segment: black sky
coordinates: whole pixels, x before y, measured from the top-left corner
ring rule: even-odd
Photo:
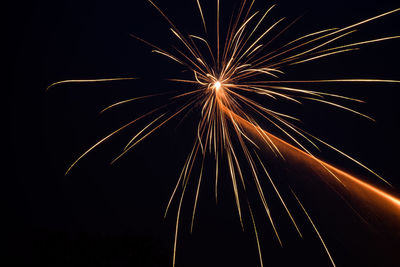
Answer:
[[[10,32],[12,65],[11,87],[2,89],[8,92],[9,122],[7,129],[9,136],[4,142],[11,145],[10,161],[3,173],[6,224],[4,228],[8,250],[1,260],[4,264],[54,266],[100,265],[121,266],[170,266],[171,261],[176,203],[172,206],[170,215],[164,221],[163,212],[193,139],[193,124],[196,114],[192,113],[182,122],[176,120],[152,136],[114,166],[108,164],[138,127],[123,133],[89,155],[68,176],[64,176],[65,170],[82,152],[114,129],[152,107],[162,104],[164,99],[145,101],[101,115],[99,110],[117,101],[155,92],[174,90],[174,84],[164,80],[171,76],[186,75],[179,66],[151,52],[150,48],[128,35],[132,33],[167,48],[174,42],[167,23],[146,0],[136,1],[69,1],[14,3],[6,19]],[[368,103],[354,107],[377,119],[374,123],[341,111],[319,105],[305,106],[300,115],[306,129],[343,149],[389,180],[394,186],[393,192],[400,192],[400,181],[398,177],[399,86],[387,84],[332,86],[331,89],[346,95],[359,97]],[[221,183],[221,201],[215,206],[211,181],[205,183],[193,235],[189,234],[192,198],[188,198],[178,249],[178,266],[258,266],[257,249],[249,219],[245,220],[246,232],[242,232],[236,213],[228,175]],[[323,184],[297,184],[324,237],[338,266],[400,266],[400,260],[396,249],[400,244],[400,233],[364,224]],[[363,47],[360,51],[286,69],[288,78],[366,78],[400,79],[400,42],[395,40]],[[303,15],[302,19],[282,37],[281,42],[324,28],[344,26],[399,7],[397,1],[279,1],[273,18],[287,16],[289,21]],[[295,212],[305,233],[304,241],[299,238],[275,199],[271,210],[277,213],[285,247],[279,246],[267,221],[260,219],[259,223],[265,266],[329,266],[330,262],[315,234],[300,211]],[[174,1],[162,1],[160,6],[184,32],[201,33],[201,23],[194,1]],[[400,34],[400,12],[363,26],[349,41],[359,41]],[[45,93],[46,86],[58,80],[138,76],[141,80],[92,85],[72,85],[60,86]],[[337,165],[360,174],[370,181],[377,181],[334,154],[326,153],[322,157]],[[295,170],[281,170],[278,164],[272,168],[283,181],[289,181],[298,174]],[[224,12],[222,20],[227,23],[234,1],[221,2]],[[215,7],[204,5],[205,14],[212,20]],[[257,8],[264,10],[272,4],[257,0]],[[211,169],[205,173],[213,180]],[[384,225],[375,217],[376,225]]]

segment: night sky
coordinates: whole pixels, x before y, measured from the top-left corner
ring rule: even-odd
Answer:
[[[102,108],[125,99],[159,92],[188,90],[183,85],[165,81],[171,77],[192,77],[182,67],[161,56],[151,53],[151,48],[131,37],[131,33],[167,49],[176,44],[167,23],[146,0],[122,1],[61,1],[48,3],[43,1],[22,2],[14,3],[7,15],[11,46],[12,63],[11,87],[2,89],[8,93],[9,125],[5,127],[10,136],[2,141],[12,147],[7,156],[11,161],[3,171],[5,238],[7,250],[0,260],[3,264],[54,266],[101,265],[112,266],[171,266],[177,200],[173,203],[169,214],[164,221],[164,210],[195,137],[198,112],[195,106],[186,117],[179,117],[152,135],[114,165],[109,164],[144,123],[130,128],[93,151],[66,176],[65,172],[71,163],[88,148],[109,133],[148,110],[170,101],[164,97],[129,104],[100,115]],[[303,121],[302,127],[358,159],[390,181],[395,188],[390,189],[373,177],[334,153],[325,151],[319,156],[337,166],[400,196],[400,181],[398,173],[399,125],[400,110],[398,103],[400,86],[391,84],[329,85],[329,91],[365,100],[367,104],[355,104],[350,106],[375,118],[374,123],[353,114],[319,104],[279,107],[288,112],[296,113]],[[400,233],[385,225],[385,220],[368,213],[367,222],[360,219],[338,195],[317,179],[277,161],[270,161],[271,172],[288,197],[287,183],[296,189],[325,240],[337,266],[400,266]],[[194,191],[189,190],[183,211],[177,253],[177,266],[259,266],[257,247],[248,212],[244,216],[245,232],[241,230],[235,206],[230,179],[227,174],[220,176],[220,199],[216,206],[213,192],[214,166],[211,158],[205,172],[193,234],[189,233]],[[267,189],[283,242],[281,249],[261,208],[255,207],[265,266],[330,266],[330,261],[307,219],[292,199],[293,213],[303,231],[304,239],[299,238],[272,191]],[[400,80],[400,40],[392,40],[376,44],[368,45],[357,51],[287,68],[286,79],[376,78]],[[271,46],[276,47],[302,35],[330,27],[342,27],[399,7],[398,1],[317,1],[313,0],[291,1],[280,1],[271,16],[276,19],[285,16],[291,21],[300,16],[304,16]],[[160,6],[184,33],[201,33],[202,27],[195,0],[173,1],[160,1]],[[400,12],[362,26],[359,31],[345,40],[353,42],[400,34]],[[138,76],[138,80],[94,84],[62,85],[45,92],[48,85],[59,80],[105,78]],[[238,1],[221,0],[222,22],[227,24],[232,10]],[[208,1],[203,7],[211,29],[215,7]],[[275,2],[257,1],[256,9],[265,10]]]

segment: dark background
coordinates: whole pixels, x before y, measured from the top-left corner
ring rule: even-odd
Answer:
[[[167,266],[171,264],[176,202],[172,205],[169,216],[164,221],[163,212],[193,140],[193,112],[182,122],[175,120],[145,141],[115,165],[108,164],[138,128],[133,127],[89,154],[68,176],[64,176],[65,170],[82,152],[108,133],[147,110],[162,103],[163,99],[139,102],[102,115],[98,114],[101,109],[120,100],[160,91],[183,90],[182,86],[166,82],[165,78],[181,75],[181,68],[168,60],[151,53],[151,49],[128,35],[133,33],[166,48],[174,42],[167,23],[147,1],[89,1],[19,2],[12,5],[6,17],[11,49],[2,52],[12,56],[11,87],[6,88],[10,113],[6,147],[11,146],[7,164],[2,176],[5,208],[3,214],[6,250],[0,261],[5,264],[37,264],[44,266],[106,265],[117,266]],[[339,93],[364,99],[367,103],[353,107],[375,117],[375,123],[336,109],[317,105],[305,106],[299,116],[304,120],[304,128],[351,154],[394,184],[393,192],[399,192],[398,159],[399,86],[388,84],[330,86]],[[220,202],[215,206],[212,183],[206,181],[201,194],[194,232],[191,236],[189,228],[193,195],[188,194],[178,243],[177,266],[258,266],[257,247],[247,213],[245,221],[245,233],[240,230],[228,176],[221,176]],[[338,266],[399,266],[400,261],[396,251],[399,246],[399,235],[382,226],[378,228],[365,224],[342,204],[338,197],[319,183],[310,187],[298,185],[300,194],[321,232]],[[399,40],[364,46],[361,51],[287,68],[288,79],[349,78],[364,78],[399,79]],[[279,42],[288,41],[304,34],[326,28],[344,26],[399,7],[397,1],[302,1],[279,1],[273,17],[287,16],[289,20],[305,15]],[[329,266],[330,262],[315,234],[298,207],[293,210],[304,232],[304,241],[298,237],[275,199],[272,203],[285,247],[280,248],[266,220],[258,219],[265,266]],[[160,6],[183,32],[201,33],[200,19],[194,1],[163,1]],[[400,34],[400,13],[363,25],[349,42]],[[45,88],[53,82],[66,79],[83,79],[133,76],[142,78],[134,81],[58,86],[45,94]],[[321,156],[348,170],[358,172],[353,165],[334,154],[326,153]],[[273,177],[288,179],[297,175],[295,171],[277,169]],[[230,14],[231,2],[220,1],[225,14]],[[204,13],[213,21],[213,7],[204,5]],[[264,10],[271,4],[258,1],[257,8]],[[361,171],[366,179],[383,185]],[[212,177],[212,167],[204,177]],[[229,18],[225,15],[222,20],[226,22]]]

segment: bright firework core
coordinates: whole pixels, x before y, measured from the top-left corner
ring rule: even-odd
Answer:
[[[214,88],[218,91],[221,87],[221,82],[220,81],[216,81],[214,84]]]

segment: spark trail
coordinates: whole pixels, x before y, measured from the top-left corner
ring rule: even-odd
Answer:
[[[228,166],[238,216],[243,227],[243,215],[246,208],[250,217],[256,240],[261,266],[263,266],[263,256],[252,205],[245,194],[248,186],[254,186],[278,242],[283,244],[261,183],[261,179],[267,179],[280,201],[298,234],[303,235],[285,200],[288,196],[283,197],[260,157],[262,152],[270,153],[281,159],[317,170],[323,180],[342,191],[350,192],[357,199],[370,203],[386,216],[393,216],[400,221],[400,199],[386,192],[323,161],[316,156],[320,146],[325,146],[363,168],[388,185],[388,181],[352,157],[297,126],[298,118],[293,115],[271,109],[265,103],[272,101],[286,105],[307,102],[321,103],[356,114],[367,119],[373,118],[337,101],[342,100],[350,102],[364,102],[358,99],[324,91],[306,89],[310,85],[338,83],[400,83],[400,81],[365,78],[305,80],[283,80],[285,66],[297,65],[356,50],[361,46],[400,38],[400,36],[391,36],[342,44],[338,43],[355,32],[359,26],[400,11],[396,9],[342,28],[324,29],[301,36],[275,49],[269,49],[270,45],[290,28],[297,20],[288,23],[284,26],[285,18],[270,20],[275,4],[262,12],[253,10],[255,1],[242,0],[238,9],[234,12],[225,35],[221,34],[220,16],[224,2],[216,1],[216,22],[210,26],[200,0],[194,2],[200,16],[199,21],[204,29],[204,35],[183,34],[172,21],[153,0],[147,0],[168,23],[172,35],[178,44],[170,51],[133,35],[138,40],[152,47],[152,51],[180,65],[191,73],[191,77],[169,78],[170,81],[186,84],[188,90],[169,98],[168,103],[145,113],[106,136],[84,152],[70,167],[67,173],[87,154],[110,138],[141,120],[149,121],[127,144],[122,153],[111,162],[116,161],[157,130],[179,116],[185,116],[194,105],[199,106],[200,117],[193,146],[182,169],[176,185],[168,202],[165,215],[174,199],[178,198],[172,265],[175,267],[182,206],[189,183],[196,185],[191,223],[193,229],[203,176],[205,158],[211,155],[215,160],[215,198],[218,199],[218,184],[221,164]],[[317,227],[296,193],[292,192],[291,198],[296,200],[316,232],[331,262],[335,266],[333,258]],[[125,79],[112,79],[60,81],[49,86],[79,82],[102,82]],[[150,95],[118,102],[108,107],[103,111],[141,99],[156,96]],[[283,136],[279,137],[259,125],[266,124]],[[201,163],[200,173],[196,176],[193,171],[196,161]],[[216,44],[210,43],[207,37],[215,30]],[[249,176],[244,170],[249,169]]]

